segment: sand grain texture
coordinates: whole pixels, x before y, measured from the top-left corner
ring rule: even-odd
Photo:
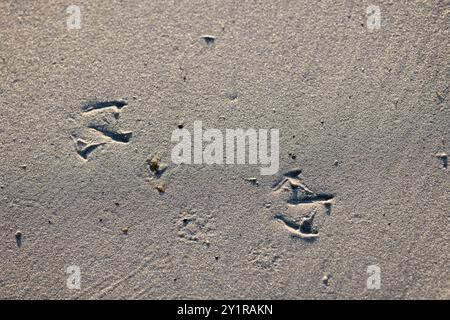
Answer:
[[[245,298],[250,299],[450,299],[449,260],[449,173],[438,154],[449,152],[450,125],[449,102],[449,29],[450,7],[449,1],[377,1],[382,13],[382,29],[371,31],[366,27],[366,1],[115,1],[79,1],[83,22],[80,30],[66,30],[67,1],[4,1],[0,5],[0,298],[103,299]],[[280,128],[280,174],[260,177],[258,165],[171,165],[171,132],[181,124],[190,131],[194,121],[202,121],[204,128]],[[290,203],[291,187],[274,193],[273,186],[285,171],[301,167],[301,180],[313,193],[333,195],[330,209],[321,203]],[[276,218],[278,213],[296,225],[313,212],[318,235],[312,242],[295,236]],[[381,290],[366,289],[368,265],[380,266],[382,283]],[[81,267],[81,290],[68,290],[66,268],[73,265]],[[167,168],[160,174],[149,169],[149,162],[155,154]],[[125,101],[127,105],[102,105],[92,109],[92,102]],[[248,183],[251,176],[259,183]]]

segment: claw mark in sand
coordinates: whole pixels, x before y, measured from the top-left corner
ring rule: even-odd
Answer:
[[[95,102],[90,102],[85,105],[84,104],[81,108],[82,112],[89,112],[91,111],[105,109],[110,108],[114,108],[118,110],[122,109],[122,108],[128,104],[125,101],[121,100],[113,100],[111,101]]]
[[[275,215],[274,219],[284,225],[286,229],[290,232],[292,236],[310,240],[318,237],[318,233],[317,229],[313,226],[313,222],[315,214],[314,211],[311,215],[303,218],[300,223],[298,223],[285,216],[281,214]]]

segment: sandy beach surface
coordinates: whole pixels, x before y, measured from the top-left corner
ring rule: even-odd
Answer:
[[[0,298],[7,299],[450,299],[449,213],[450,201],[448,158],[450,133],[449,92],[450,58],[450,1],[191,1],[86,1],[0,1]],[[260,175],[261,164],[173,164],[171,134],[182,129],[191,132],[199,120],[204,129],[279,129],[279,169],[274,175]],[[367,14],[369,6],[377,6],[380,15]],[[80,9],[79,20],[71,20],[76,14],[71,4]],[[379,16],[380,24],[370,24]]]

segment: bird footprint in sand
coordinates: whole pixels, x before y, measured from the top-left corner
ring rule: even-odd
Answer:
[[[128,104],[124,101],[120,100],[114,100],[110,101],[95,101],[87,103],[81,107],[81,112],[84,119],[80,120],[84,122],[83,128],[73,129],[71,132],[71,136],[74,143],[76,152],[82,159],[87,160],[92,153],[100,147],[112,143],[129,143],[132,137],[132,132],[119,130],[119,122],[121,111]]]
[[[323,206],[329,215],[331,212],[331,206],[334,195],[327,193],[317,193],[308,188],[300,177],[302,170],[297,168],[286,172],[274,182],[273,187],[272,194],[279,197],[282,192],[289,192],[289,196],[287,200],[285,209],[292,217],[287,214],[278,213],[274,216],[274,220],[282,224],[289,232],[293,236],[305,239],[316,239],[319,235],[318,228],[313,225],[314,218],[318,209]],[[306,210],[306,216],[304,212]]]

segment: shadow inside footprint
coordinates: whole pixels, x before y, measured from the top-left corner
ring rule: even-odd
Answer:
[[[89,145],[84,148],[80,150],[77,150],[77,152],[83,159],[87,160],[88,156],[95,150],[99,147],[105,143],[100,143],[98,144],[93,144]]]
[[[104,135],[108,137],[117,142],[125,143],[129,142],[132,136],[132,132],[127,132],[123,133],[115,130],[106,125],[92,123],[87,126],[90,128],[100,132]]]
[[[82,112],[88,112],[96,110],[109,108],[114,107],[120,110],[122,108],[128,104],[124,101],[120,100],[111,100],[113,101],[109,101],[97,102],[95,101],[87,103],[87,104],[82,106],[81,108]]]
[[[290,233],[292,237],[296,238],[300,238],[309,241],[313,241],[319,236],[317,228],[313,226],[313,221],[315,213],[314,213],[309,216],[302,218],[301,222],[298,223],[285,216],[281,214],[275,215],[274,219],[282,223]]]

